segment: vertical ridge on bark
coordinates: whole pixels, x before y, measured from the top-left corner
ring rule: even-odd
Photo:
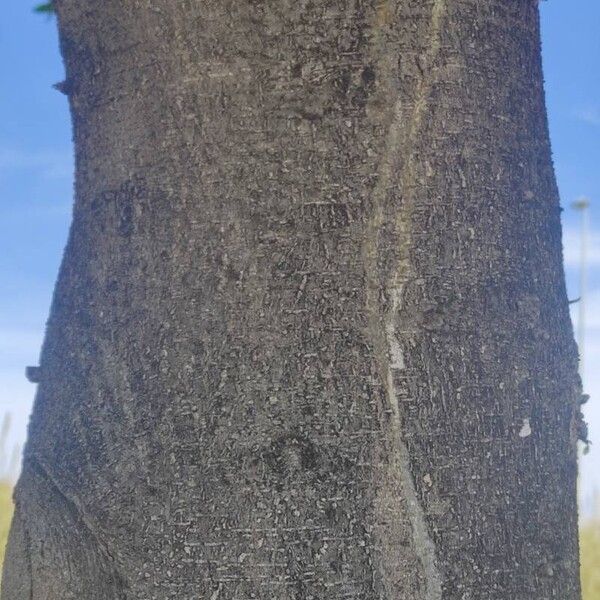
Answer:
[[[405,366],[402,350],[396,340],[397,317],[404,285],[411,276],[409,250],[412,245],[410,221],[413,149],[428,98],[428,79],[440,45],[439,34],[446,0],[435,0],[432,5],[422,68],[412,99],[412,110],[404,107],[405,98],[400,97],[393,104],[385,149],[380,160],[377,181],[372,193],[373,214],[365,240],[365,254],[367,285],[367,304],[370,315],[370,334],[385,385],[389,416],[383,427],[389,429],[390,456],[389,473],[383,476],[393,481],[398,478],[400,493],[405,498],[415,551],[419,558],[425,581],[423,599],[436,600],[442,597],[441,579],[436,564],[435,547],[429,535],[424,513],[416,492],[407,449],[404,443],[399,404],[395,387],[393,371],[403,370]],[[397,185],[403,201],[395,217],[397,248],[391,252],[396,256],[397,265],[383,291],[389,307],[381,306],[380,278],[378,252],[378,235],[384,224],[385,215],[383,204],[393,184]],[[393,2],[382,3],[375,27],[382,27],[396,11],[389,7]],[[393,494],[393,490],[381,485],[381,494]],[[381,535],[394,536],[395,530],[388,528]],[[399,164],[400,175],[395,176],[394,167]],[[390,570],[398,569],[400,565],[391,563]],[[385,73],[392,82],[393,73]],[[390,53],[380,60],[389,60]],[[386,17],[380,16],[385,8]]]

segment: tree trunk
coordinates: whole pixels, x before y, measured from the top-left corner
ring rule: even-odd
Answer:
[[[72,227],[56,290],[40,362],[40,378],[6,562],[2,598],[6,600],[198,600],[342,600],[574,600],[579,598],[575,481],[580,387],[561,262],[559,202],[549,148],[541,69],[537,0],[56,0],[76,149],[76,197]]]

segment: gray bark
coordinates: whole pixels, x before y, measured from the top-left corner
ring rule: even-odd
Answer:
[[[56,0],[76,150],[76,196],[72,227],[50,313],[1,593],[4,600],[158,599],[569,600],[579,599],[575,482],[580,387],[562,270],[559,202],[549,147],[542,80],[537,0]]]

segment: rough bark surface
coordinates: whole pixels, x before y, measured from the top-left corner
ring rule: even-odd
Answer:
[[[77,201],[42,352],[39,384],[4,574],[3,600],[193,600],[342,600],[578,600],[575,479],[579,382],[561,263],[559,202],[550,155],[542,81],[537,0],[56,0],[74,126]]]

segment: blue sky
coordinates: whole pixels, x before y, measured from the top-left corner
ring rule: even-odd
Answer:
[[[24,379],[24,366],[36,364],[55,280],[67,234],[72,202],[72,175],[73,169],[70,123],[66,98],[50,86],[64,78],[54,21],[32,13],[33,0],[5,0],[0,25],[0,169],[0,414],[10,411],[13,419],[10,444],[23,443],[35,388]],[[593,444],[590,454],[581,459],[582,498],[589,498],[594,487],[600,489],[600,208],[600,59],[600,2],[596,0],[551,0],[541,3],[546,91],[556,171],[562,198],[567,282],[572,297],[578,296],[578,216],[569,206],[581,194],[591,197],[591,238],[586,340],[586,387],[592,398],[585,408]]]
[[[600,490],[600,171],[600,35],[600,3],[596,0],[551,0],[540,3],[542,15],[543,51],[547,104],[555,167],[563,208],[563,238],[567,283],[571,298],[578,298],[579,215],[570,207],[573,200],[583,195],[591,199],[590,216],[589,280],[586,306],[585,357],[584,387],[591,397],[584,410],[589,426],[592,443],[589,455],[581,457],[580,467],[581,479],[580,489],[583,508],[586,512],[591,509],[591,497],[594,489]],[[574,304],[572,317],[576,325],[577,310]]]

